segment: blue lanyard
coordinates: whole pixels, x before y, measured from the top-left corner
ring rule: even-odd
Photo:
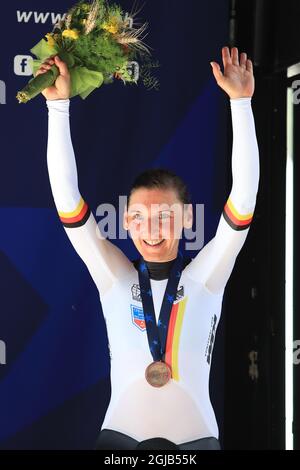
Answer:
[[[156,321],[149,272],[146,263],[142,257],[140,258],[138,268],[139,282],[143,308],[149,346],[154,361],[159,361],[164,360],[170,315],[172,309],[173,303],[176,299],[177,290],[183,266],[183,258],[182,253],[178,250],[178,255],[172,266],[168,280],[157,324]]]

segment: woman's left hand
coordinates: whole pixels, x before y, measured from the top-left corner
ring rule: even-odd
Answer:
[[[239,53],[236,47],[232,48],[230,54],[229,47],[222,47],[222,57],[224,68],[223,74],[218,63],[214,62],[211,62],[214,76],[219,86],[228,94],[231,99],[234,99],[253,96],[255,88],[255,81],[253,73],[253,66],[252,61],[248,59],[246,53],[241,53],[239,58]]]

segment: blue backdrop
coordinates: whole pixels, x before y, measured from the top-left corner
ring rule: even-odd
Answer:
[[[0,77],[0,114],[1,146],[0,199],[1,208],[0,253],[1,296],[0,339],[6,351],[5,363],[0,364],[0,449],[88,449],[93,447],[110,399],[109,358],[105,325],[97,291],[84,265],[67,239],[56,212],[48,179],[46,159],[47,131],[47,112],[44,98],[40,96],[26,105],[18,104],[15,95],[29,79],[30,68],[21,66],[22,60],[45,33],[52,30],[53,24],[74,2],[65,0],[38,1],[13,0],[2,5],[1,46]],[[119,81],[98,90],[85,101],[75,97],[71,104],[71,124],[81,192],[94,211],[100,203],[118,204],[118,197],[127,193],[134,176],[148,167],[162,166],[171,168],[185,179],[191,191],[194,203],[205,203],[205,243],[213,236],[230,187],[230,153],[227,140],[228,98],[217,88],[211,71],[210,60],[221,60],[221,47],[227,44],[228,31],[228,0],[148,0],[138,17],[150,22],[150,32],[145,41],[154,48],[153,55],[161,64],[157,72],[160,83],[160,91],[147,91],[142,85],[126,87]],[[211,381],[213,386],[212,397],[222,432],[223,344],[223,327],[221,321],[214,357]],[[116,242],[131,259],[137,254],[130,240]],[[133,0],[119,0],[124,9],[130,12]]]

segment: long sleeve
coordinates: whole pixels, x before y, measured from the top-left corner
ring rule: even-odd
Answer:
[[[58,211],[62,213],[67,213],[72,212],[77,205],[81,198],[78,185],[77,167],[71,137],[69,117],[70,100],[55,100],[51,101],[47,100],[48,114],[48,138],[47,159],[48,171],[53,197]]]
[[[251,98],[242,98],[240,99],[230,100],[231,105],[233,136],[232,165],[232,171],[233,183],[231,193],[224,210],[225,217],[229,224],[233,224],[233,228],[238,229],[244,229],[251,222],[255,207],[259,181],[259,154],[254,121],[251,104]]]
[[[101,237],[96,221],[88,204],[79,192],[76,161],[71,137],[70,124],[70,100],[57,100],[51,101],[47,100],[48,114],[48,133],[47,162],[50,184],[57,211],[66,233],[75,250],[85,263],[99,291],[100,295],[104,295],[111,287],[115,281],[126,275],[132,267],[132,263],[128,259],[115,245],[108,240]]]
[[[192,261],[187,269],[192,278],[201,282],[212,293],[221,293],[224,289],[233,269],[237,256],[244,244],[252,221],[256,203],[259,181],[259,153],[256,135],[254,119],[251,104],[251,98],[242,98],[230,100],[232,120],[233,137],[232,156],[232,188],[223,210],[214,238],[208,243],[204,247]]]

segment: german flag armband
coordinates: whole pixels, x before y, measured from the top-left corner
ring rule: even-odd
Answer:
[[[231,228],[237,231],[246,230],[250,226],[253,219],[254,212],[253,214],[253,212],[246,215],[241,215],[235,208],[230,198],[229,198],[224,208],[223,213],[224,218]]]
[[[82,226],[86,223],[88,219],[91,212],[86,202],[81,198],[79,203],[77,207],[74,211],[70,212],[58,212],[59,216],[60,219],[64,227],[69,228],[74,228]]]

